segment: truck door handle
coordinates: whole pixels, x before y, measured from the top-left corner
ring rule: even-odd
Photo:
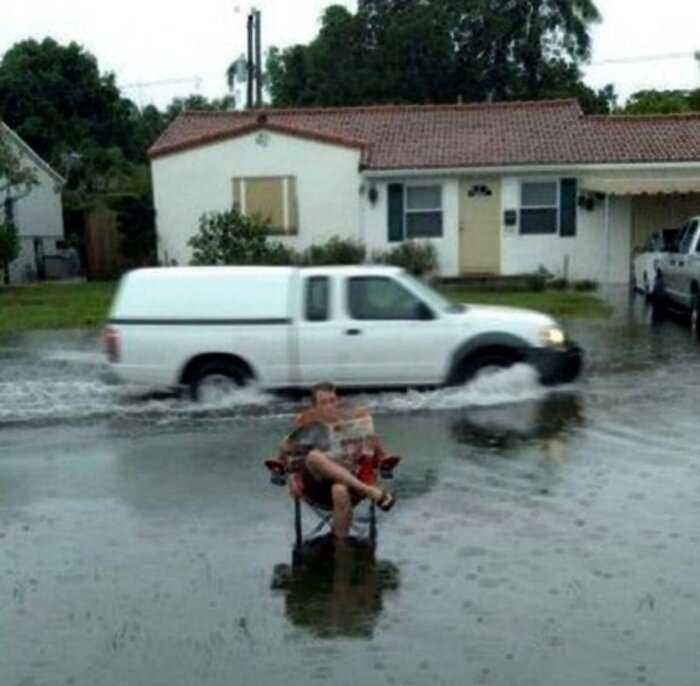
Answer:
[[[346,335],[355,336],[359,335],[363,332],[359,329],[355,328],[350,328],[352,329],[348,329],[345,331]]]

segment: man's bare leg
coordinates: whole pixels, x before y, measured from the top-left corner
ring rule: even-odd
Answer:
[[[327,479],[332,481],[337,484],[341,484],[363,496],[367,497],[376,502],[381,499],[383,492],[378,487],[369,485],[359,480],[350,472],[342,466],[336,463],[322,452],[314,450],[310,452],[306,458],[306,465],[313,475],[320,479]]]
[[[333,529],[336,536],[339,540],[343,540],[347,538],[349,534],[352,521],[352,504],[349,490],[346,486],[335,482],[332,486],[333,514]]]

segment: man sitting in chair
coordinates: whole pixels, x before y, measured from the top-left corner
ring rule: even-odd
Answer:
[[[356,476],[357,462],[362,452],[369,450],[380,456],[384,453],[375,434],[368,438],[340,440],[338,429],[349,420],[363,419],[371,424],[371,418],[366,410],[356,410],[348,415],[341,409],[334,385],[327,381],[313,386],[311,396],[313,406],[296,417],[296,425],[300,428],[317,423],[327,428],[330,439],[326,444],[316,444],[306,455],[302,471],[304,494],[311,501],[333,510],[333,531],[338,540],[347,538],[352,522],[353,506],[365,497],[375,502],[380,509],[388,512],[395,503],[395,495],[376,486],[364,482]],[[283,443],[281,453],[283,457],[291,450],[289,438]]]

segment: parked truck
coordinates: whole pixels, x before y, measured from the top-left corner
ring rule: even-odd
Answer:
[[[697,337],[700,333],[700,215],[689,219],[682,227],[676,251],[663,254],[659,262],[654,293],[655,304],[659,307],[668,307],[672,309],[681,309],[690,312],[691,327]]]
[[[522,309],[455,304],[399,268],[360,265],[352,267],[181,267],[141,269],[128,273],[119,284],[105,333],[106,354],[114,374],[126,383],[188,389],[196,400],[212,401],[240,386],[252,383],[263,389],[307,388],[321,380],[332,380],[339,386],[360,388],[426,386],[463,383],[477,375],[523,362],[535,367],[543,384],[575,380],[581,370],[582,354],[553,319],[543,314]]]

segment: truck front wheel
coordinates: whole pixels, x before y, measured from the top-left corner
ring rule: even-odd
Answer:
[[[693,293],[691,300],[691,305],[690,320],[691,330],[693,337],[700,340],[700,295],[697,291]]]
[[[236,391],[245,385],[245,375],[234,364],[218,361],[204,365],[195,371],[189,385],[191,398],[196,401],[207,404],[213,404],[220,403],[231,397]]]
[[[516,355],[505,350],[495,350],[493,351],[487,351],[471,357],[464,362],[461,366],[455,377],[455,382],[458,385],[495,374],[514,365],[518,360]]]

